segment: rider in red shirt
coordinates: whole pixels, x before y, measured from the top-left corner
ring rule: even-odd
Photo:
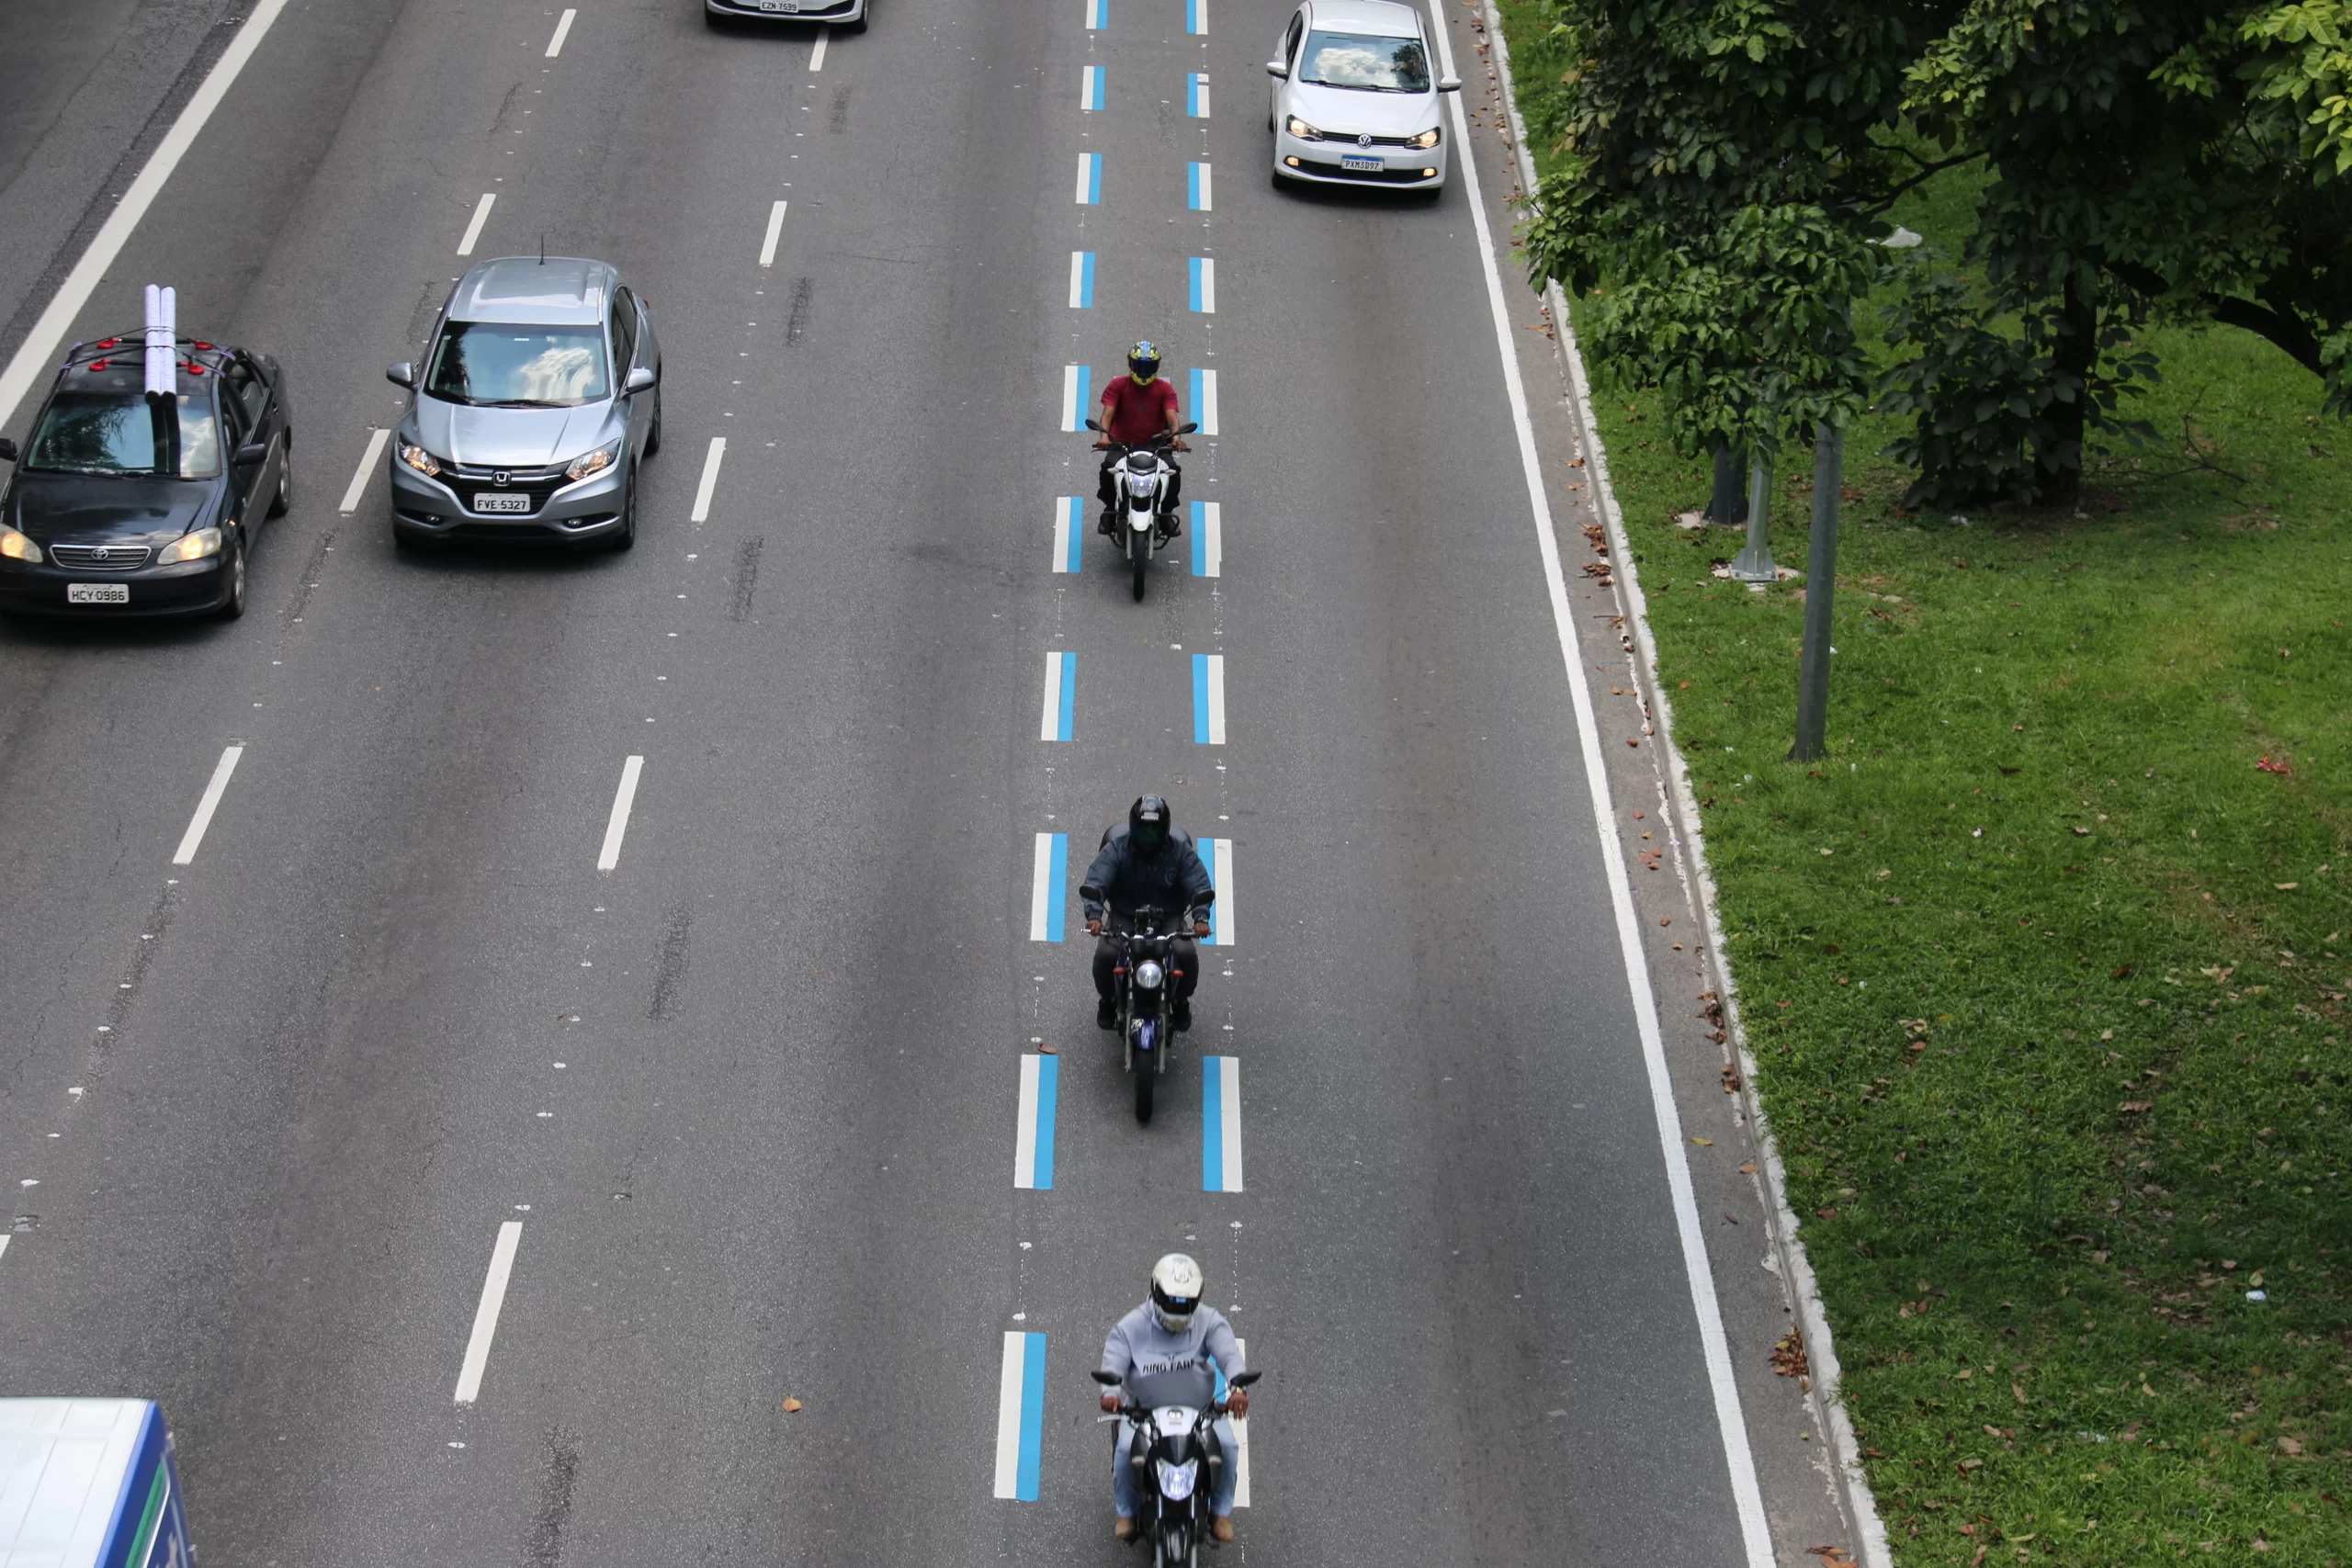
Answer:
[[[1102,397],[1102,434],[1095,446],[1107,452],[1100,475],[1099,498],[1104,507],[1102,525],[1107,533],[1114,521],[1116,495],[1114,479],[1114,447],[1148,446],[1159,434],[1170,434],[1174,451],[1189,451],[1189,446],[1175,433],[1182,423],[1180,397],[1171,384],[1159,378],[1160,353],[1148,340],[1137,342],[1127,353],[1128,377],[1113,379]],[[1164,499],[1163,531],[1171,536],[1177,530],[1182,474],[1170,459],[1170,481]]]

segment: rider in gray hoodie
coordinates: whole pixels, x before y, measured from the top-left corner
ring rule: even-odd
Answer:
[[[1205,1282],[1198,1262],[1187,1255],[1172,1253],[1160,1258],[1152,1270],[1149,1300],[1121,1317],[1107,1336],[1100,1370],[1125,1382],[1135,1376],[1210,1364],[1229,1381],[1246,1371],[1242,1351],[1227,1318],[1201,1303]],[[1212,1482],[1213,1538],[1219,1544],[1234,1540],[1232,1517],[1239,1451],[1229,1417],[1219,1416],[1215,1427],[1227,1461],[1215,1470]],[[1136,1533],[1136,1480],[1127,1459],[1135,1434],[1132,1421],[1121,1421],[1114,1449],[1114,1538],[1130,1540]],[[1247,1389],[1230,1389],[1226,1402],[1232,1416],[1246,1416],[1249,1401]],[[1103,1410],[1115,1413],[1122,1408],[1122,1392],[1106,1390],[1101,1400]]]

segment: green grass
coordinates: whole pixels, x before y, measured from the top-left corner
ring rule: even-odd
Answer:
[[[1794,585],[1758,594],[1708,575],[1737,536],[1674,526],[1708,491],[1706,468],[1665,448],[1655,400],[1588,367],[1683,748],[1698,791],[1751,1043],[1846,1372],[1845,1392],[1899,1563],[2143,1564],[2193,1560],[2352,1564],[2352,429],[2315,419],[2317,381],[2246,333],[2152,333],[2165,378],[2142,408],[2172,448],[2094,460],[2080,513],[1905,517],[1894,505],[1912,476],[1882,456],[1897,427],[1874,416],[1848,435],[1829,757],[1810,768],[1788,764],[1802,601]],[[1773,548],[1783,564],[1804,566],[1810,455],[1778,485]],[[1952,250],[1969,218],[1967,188],[1928,189],[1894,216]]]

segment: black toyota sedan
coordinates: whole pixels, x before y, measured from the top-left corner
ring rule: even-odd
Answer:
[[[17,464],[0,500],[0,612],[115,616],[212,613],[234,618],[246,607],[247,554],[265,517],[282,516],[288,502],[291,437],[283,373],[267,355],[178,338],[175,398],[146,395],[141,336],[134,333],[75,346],[60,373],[23,451],[0,439],[0,459]]]

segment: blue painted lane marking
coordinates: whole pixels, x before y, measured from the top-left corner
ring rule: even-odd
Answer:
[[[1191,209],[1200,211],[1212,210],[1212,184],[1210,164],[1205,162],[1193,162],[1188,164],[1188,204]]]
[[[1097,256],[1091,252],[1072,252],[1069,305],[1074,309],[1089,309],[1092,308]]]
[[[1090,65],[1083,68],[1081,101],[1082,112],[1100,112],[1105,108],[1105,68],[1098,65]]]
[[[1196,577],[1216,578],[1221,576],[1221,502],[1191,502],[1191,555],[1193,574]]]
[[[1003,1335],[994,1495],[1001,1499],[1034,1502],[1039,1498],[1046,1335],[1014,1331]]]
[[[1098,153],[1080,153],[1079,157],[1076,186],[1076,202],[1082,205],[1098,205],[1101,199],[1102,157]]]
[[[1084,429],[1083,421],[1090,412],[1091,366],[1067,366],[1065,369],[1062,404],[1059,428],[1067,433]]]
[[[1059,833],[1035,834],[1031,906],[1030,937],[1031,941],[1058,942],[1064,939],[1068,852],[1067,835]]]
[[[1022,1055],[1014,1180],[1016,1190],[1051,1190],[1053,1184],[1054,1138],[1057,1091],[1058,1056],[1039,1053]]]
[[[1219,654],[1195,654],[1192,656],[1196,743],[1222,745],[1226,742],[1225,655]]]
[[[1204,1142],[1203,1190],[1237,1193],[1244,1190],[1240,1118],[1239,1058],[1212,1055],[1204,1057]]]
[[[1187,0],[1187,34],[1204,36],[1207,32],[1207,0]]]
[[[1200,434],[1217,435],[1219,420],[1217,373],[1215,369],[1193,368],[1190,373],[1191,403],[1193,420],[1198,423]]]
[[[1211,839],[1204,847],[1204,859],[1210,873],[1216,896],[1211,906],[1211,934],[1207,940],[1209,945],[1232,946],[1236,941],[1233,905],[1233,840]]]
[[[1211,118],[1210,80],[1207,73],[1192,73],[1188,75],[1187,98],[1187,113],[1190,118]]]
[[[1059,498],[1055,508],[1053,571],[1057,573],[1077,573],[1081,570],[1082,554],[1084,504],[1078,496]]]
[[[1194,257],[1189,259],[1190,310],[1198,313],[1216,313],[1216,283],[1215,262],[1213,258]]]
[[[1075,651],[1054,650],[1046,653],[1040,737],[1041,740],[1068,742],[1073,739],[1075,686],[1078,669]]]

